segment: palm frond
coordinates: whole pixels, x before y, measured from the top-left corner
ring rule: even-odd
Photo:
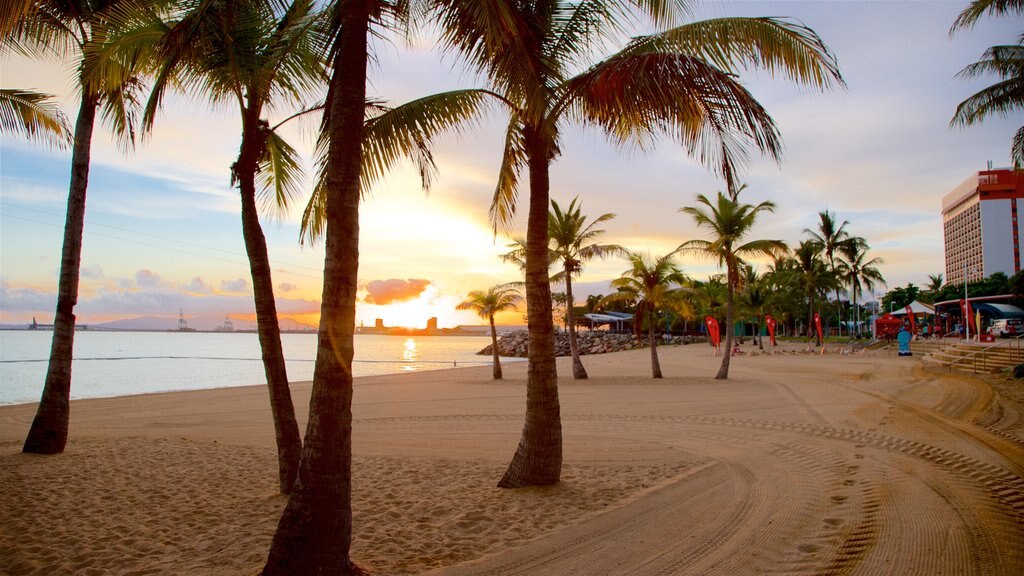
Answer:
[[[126,81],[118,88],[104,92],[100,101],[102,117],[111,128],[119,146],[125,153],[132,150],[136,142],[140,116],[142,109],[142,93],[145,87],[140,79],[131,74]]]
[[[737,18],[712,19],[688,23],[661,33],[637,39],[623,51],[669,51],[705,60],[717,68],[733,74],[740,68],[765,70],[774,76],[781,76],[802,85],[823,90],[845,86],[835,57],[814,30],[795,20],[784,18]]]
[[[302,165],[297,151],[276,132],[271,131],[267,138],[263,155],[260,159],[257,177],[258,195],[262,211],[269,216],[283,218],[295,199],[302,195]]]
[[[600,63],[567,83],[564,98],[568,113],[577,119],[601,126],[612,142],[621,145],[632,144],[642,149],[650,147],[660,135],[667,135],[681,143],[689,154],[724,177],[731,186],[744,163],[747,146],[753,146],[763,153],[776,159],[780,158],[782,146],[777,127],[768,113],[734,77],[697,58],[682,55],[651,52],[634,54],[625,51]]]
[[[1002,79],[1008,79],[1024,75],[1024,45],[1002,45],[989,47],[983,54],[981,59],[977,62],[967,66],[955,76],[960,79],[969,80],[988,75],[994,75]]]
[[[364,188],[370,189],[391,170],[403,158],[412,158],[419,168],[424,189],[429,190],[432,178],[437,172],[428,146],[430,141],[441,133],[450,132],[459,133],[476,126],[493,94],[483,90],[459,90],[436,94],[415,100],[382,112],[367,120],[365,127],[363,181]]]
[[[50,95],[25,90],[11,89],[0,89],[0,130],[5,133],[19,134],[29,140],[62,149],[69,147],[72,141],[72,131],[67,117]]]
[[[1017,167],[1024,165],[1024,127],[1021,127],[1015,134],[1011,145],[1010,156]]]
[[[486,74],[498,91],[516,101],[528,101],[537,94],[527,94],[532,88],[545,86],[553,70],[549,67],[554,63],[545,58],[544,44],[550,39],[546,36],[543,15],[511,2],[467,2],[460,0],[436,0],[437,25],[441,31],[440,42],[443,50],[460,54],[477,70]]]
[[[959,104],[950,123],[951,126],[967,126],[976,124],[993,115],[1007,117],[1014,111],[1024,108],[1024,77],[1019,77],[994,84],[974,94]]]
[[[971,29],[984,14],[994,15],[1011,15],[1024,13],[1024,0],[974,0],[957,17],[950,29],[950,36],[957,31]]]
[[[518,196],[518,179],[520,172],[527,166],[527,157],[523,130],[523,126],[518,115],[513,114],[506,130],[505,143],[496,186],[489,211],[489,216],[495,235],[501,227],[507,229],[511,224],[515,213]]]

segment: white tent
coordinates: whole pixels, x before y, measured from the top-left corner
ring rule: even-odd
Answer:
[[[914,300],[909,306],[914,314],[923,314],[934,315],[934,306]],[[904,308],[895,309],[890,313],[894,316],[906,315],[907,313],[905,306]]]

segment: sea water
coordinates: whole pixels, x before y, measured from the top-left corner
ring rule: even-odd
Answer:
[[[151,332],[92,331],[83,330],[75,333],[71,399],[119,396],[146,393],[242,386],[266,383],[258,339],[255,333]],[[355,335],[354,376],[365,376],[490,364],[490,357],[475,354],[490,343],[490,337],[475,337]],[[0,330],[0,405],[38,402],[43,386],[53,332],[40,330]],[[316,333],[288,334],[281,335],[289,382],[311,380],[316,356]]]

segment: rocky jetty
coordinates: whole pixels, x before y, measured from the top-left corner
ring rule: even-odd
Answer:
[[[577,339],[581,355],[599,354],[627,350],[646,346],[646,335],[641,343],[632,334],[614,334],[598,331],[583,331],[577,333]],[[510,333],[500,337],[497,344],[500,356],[513,357],[527,357],[528,333],[524,330]],[[673,336],[669,338],[662,337],[658,345],[678,345],[699,342],[706,342],[706,338],[689,336]],[[568,332],[561,331],[556,334],[556,343],[555,348],[556,356],[570,356]],[[488,345],[477,354],[481,355],[492,355],[492,346]]]

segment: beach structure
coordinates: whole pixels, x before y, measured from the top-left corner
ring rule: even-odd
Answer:
[[[945,252],[945,272],[948,284],[958,284],[982,280],[997,271],[1011,276],[1021,270],[1021,244],[1024,233],[1020,216],[1024,207],[1024,177],[1007,168],[991,169],[974,173],[942,199]]]

